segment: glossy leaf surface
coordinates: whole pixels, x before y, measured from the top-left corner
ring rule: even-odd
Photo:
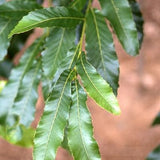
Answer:
[[[107,18],[110,22],[117,36],[127,53],[133,56],[138,54],[139,46],[138,37],[136,27],[134,22],[129,4],[127,0],[99,0],[102,8],[102,14],[107,17]]]
[[[11,37],[14,34],[22,33],[35,28],[38,27],[43,27],[41,28],[47,27],[51,27],[55,26],[60,27],[69,27],[73,28],[83,20],[82,14],[72,9],[68,9],[64,7],[53,7],[55,8],[50,7],[52,8],[47,8],[38,10],[31,12],[26,16],[23,17],[23,18],[18,24],[12,31],[9,36]]]
[[[39,39],[29,48],[23,56],[18,66],[12,70],[11,75],[8,82],[2,91],[0,95],[0,124],[4,124],[12,126],[14,122],[12,117],[9,116],[11,112],[16,98],[19,90],[23,79],[25,74],[30,70],[35,57],[38,55],[42,48],[43,40],[44,39]]]
[[[58,67],[56,72],[55,73],[54,77],[50,78],[52,79],[46,78],[46,76],[43,77],[42,82],[43,89],[43,93],[45,100],[47,99],[50,92],[51,92],[52,88],[56,83],[60,76],[63,71],[69,69],[73,69],[74,65],[75,66],[78,54],[79,48],[78,50],[78,46],[75,48],[73,48],[68,51],[65,58],[62,60],[60,61],[62,61]]]
[[[86,61],[85,55],[83,54],[80,58],[79,62],[77,65],[77,70],[82,80],[84,86],[90,97],[92,97],[96,102],[98,104],[104,109],[116,115],[121,113],[120,112],[120,111],[117,100],[113,93],[111,88],[107,82],[99,75],[94,67]]]
[[[138,37],[140,45],[141,46],[143,39],[143,35],[144,37],[143,32],[143,26],[144,22],[140,8],[139,3],[135,0],[129,0],[130,5],[132,10],[133,17],[136,24],[136,26],[138,33]]]
[[[72,100],[72,104],[70,112],[69,124],[68,131],[68,142],[71,152],[72,153],[75,160],[101,160],[97,144],[93,137],[93,129],[90,114],[87,108],[86,104],[87,96],[83,89],[78,83],[78,81],[75,81],[73,88]]]
[[[70,101],[71,95],[71,82],[72,72],[66,71],[64,72],[63,72],[58,81],[53,89],[52,93],[48,99],[45,106],[44,112],[41,119],[37,129],[34,141],[34,160],[46,160],[55,159],[56,153],[58,148],[61,144],[63,140],[64,135],[64,131],[67,121],[69,117],[69,111],[71,100]]]
[[[98,72],[110,85],[113,89],[114,93],[117,95],[118,82],[119,78],[119,65],[117,56],[115,50],[111,33],[108,28],[105,21],[104,17],[101,15],[96,11],[92,9],[88,12],[86,20],[86,44],[87,58],[90,63],[96,68]]]
[[[53,79],[54,76],[56,72],[59,68],[62,63],[62,62],[66,57],[68,51],[74,46],[75,38],[75,31],[70,29],[60,28],[54,28],[54,29],[49,32],[51,32],[49,36],[46,41],[45,46],[45,51],[42,53],[43,57],[42,62],[43,60],[43,68],[45,75],[49,78]]]

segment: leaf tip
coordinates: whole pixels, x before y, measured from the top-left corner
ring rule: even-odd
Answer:
[[[121,110],[119,106],[118,108],[117,105],[114,109],[113,114],[118,116],[119,115],[121,114]]]

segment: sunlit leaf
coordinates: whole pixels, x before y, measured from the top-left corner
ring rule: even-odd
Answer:
[[[107,82],[99,75],[94,67],[86,61],[85,55],[83,54],[80,58],[79,62],[77,65],[77,70],[80,75],[81,78],[84,86],[90,97],[92,97],[96,102],[98,104],[104,109],[116,115],[119,114],[120,114],[120,109],[116,98],[113,93],[111,88]]]
[[[50,8],[40,9],[29,13],[28,15],[23,17],[23,18],[18,24],[12,31],[9,36],[10,37],[14,34],[22,33],[35,28],[38,27],[43,27],[41,28],[47,27],[51,27],[55,26],[60,27],[69,27],[73,28],[83,20],[81,13],[70,8],[70,9],[63,7],[56,7],[52,8],[52,7]]]

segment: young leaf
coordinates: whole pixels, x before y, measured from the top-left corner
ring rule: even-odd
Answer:
[[[21,124],[25,126],[29,127],[34,119],[35,108],[38,96],[37,89],[38,91],[38,85],[40,81],[40,67],[41,63],[40,61],[38,62],[35,61],[35,63],[25,75],[23,79],[19,88],[19,90],[13,106],[10,113],[9,112],[9,117],[11,118],[13,117],[12,123],[13,121],[14,123],[14,117],[17,117],[19,121],[18,124]]]
[[[66,71],[64,71],[60,77],[60,78],[53,89],[52,93],[48,99],[45,106],[44,112],[37,129],[34,141],[34,160],[46,160],[55,159],[57,149],[61,144],[63,140],[64,135],[64,131],[69,115],[69,111],[71,100],[70,101],[71,93],[71,86],[72,72]]]
[[[78,81],[75,81],[73,94],[72,97],[72,106],[71,106],[68,130],[68,142],[71,152],[73,155],[75,160],[101,160],[97,144],[93,137],[93,132],[91,119],[90,114],[87,108],[86,104],[87,96],[83,89],[78,83]]]
[[[129,54],[133,56],[137,55],[139,50],[139,45],[137,31],[133,19],[131,11],[129,4],[127,0],[99,0],[102,8],[102,14],[107,17],[115,31],[122,45],[128,54]]]
[[[160,156],[160,145],[156,147],[149,155],[146,160],[159,160]]]
[[[79,61],[77,65],[77,70],[82,80],[84,86],[90,97],[92,97],[97,103],[98,104],[104,109],[116,115],[120,114],[120,111],[117,100],[113,93],[111,88],[105,80],[99,75],[94,67],[86,61],[84,52],[82,56],[81,56]]]
[[[3,59],[7,53],[7,49],[9,46],[10,39],[8,39],[8,36],[11,31],[16,25],[21,18],[29,12],[37,8],[41,8],[40,7],[37,3],[33,2],[29,2],[17,0],[13,1],[7,2],[1,5],[0,6],[0,40],[0,61],[3,60]]]
[[[69,5],[72,9],[73,8],[80,11],[83,9],[87,1],[85,0],[75,0]]]
[[[144,37],[143,32],[143,25],[144,21],[142,15],[139,4],[136,0],[129,0],[130,5],[132,10],[134,20],[136,24],[136,26],[138,33],[138,37],[140,45],[141,46],[143,39],[143,35]]]
[[[87,15],[86,20],[86,44],[87,58],[90,63],[96,68],[98,72],[110,85],[113,89],[114,93],[117,95],[118,82],[119,78],[119,64],[117,56],[115,50],[112,36],[107,26],[104,18],[102,15],[98,14],[98,12],[92,9],[90,9]]]
[[[7,125],[13,125],[12,119],[10,119],[9,114],[10,113],[15,101],[15,97],[16,98],[24,76],[31,67],[35,57],[38,55],[42,48],[42,46],[44,38],[42,38],[35,41],[35,42],[26,52],[23,56],[18,66],[12,70],[11,75],[8,82],[2,91],[0,95],[0,124]]]
[[[28,15],[23,17],[23,18],[18,24],[12,31],[9,36],[10,37],[15,34],[21,33],[33,29],[37,27],[43,27],[41,28],[47,27],[51,27],[55,26],[60,27],[69,27],[73,28],[83,20],[82,14],[70,8],[60,7],[56,7],[52,8],[52,7],[50,8],[40,9],[29,13]]]

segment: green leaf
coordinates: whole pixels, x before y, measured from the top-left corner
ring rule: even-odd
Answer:
[[[0,136],[7,141],[12,144],[24,147],[32,147],[33,145],[33,139],[35,131],[34,129],[30,128],[25,128],[25,127],[21,125],[22,126],[18,126],[11,128],[0,126]]]
[[[0,60],[1,62],[7,53],[7,49],[9,46],[10,39],[8,39],[8,35],[10,32],[14,27],[17,23],[16,21],[11,19],[2,17],[0,15]]]
[[[88,13],[86,19],[86,44],[87,58],[90,63],[96,68],[98,72],[110,85],[112,87],[115,94],[116,96],[117,94],[118,83],[119,77],[119,64],[117,56],[115,50],[112,36],[107,26],[104,18],[102,15],[98,14],[98,11],[96,10],[91,9]]]
[[[6,17],[16,20],[20,20],[24,15],[28,14],[28,12],[33,11],[33,10],[43,8],[35,2],[31,1],[23,0],[24,1],[20,0],[12,0],[14,1],[7,2],[1,5],[0,6],[0,15]]]
[[[73,0],[53,0],[54,6],[68,6],[68,4]]]
[[[8,60],[3,60],[5,61],[0,62],[0,76],[6,78],[7,80],[9,76],[12,68],[13,68],[13,63],[12,62]]]
[[[77,10],[81,11],[84,7],[87,1],[85,0],[74,0],[69,6]]]
[[[55,28],[49,32],[51,32],[51,33],[47,39],[45,45],[45,50],[42,54],[42,61],[44,73],[44,77],[42,81],[44,97],[46,99],[48,96],[48,94],[51,90],[53,82],[56,83],[56,82],[59,78],[60,75],[64,70],[73,68],[74,64],[75,66],[75,61],[78,50],[78,45],[76,48],[74,43],[75,41],[75,30],[68,29],[62,28]]]
[[[132,10],[134,20],[136,24],[136,26],[138,33],[138,37],[140,45],[141,46],[143,39],[144,34],[143,33],[143,26],[144,22],[140,8],[139,3],[135,0],[129,0],[130,5]]]
[[[14,122],[14,117],[18,117],[18,124],[21,124],[25,126],[29,127],[34,119],[35,108],[38,97],[38,85],[40,81],[40,67],[41,63],[40,61],[38,62],[35,61],[35,63],[25,75],[21,83],[21,85],[19,88],[19,90],[14,102],[14,104],[9,115],[8,115],[11,120],[12,117],[12,122]]]
[[[79,61],[77,65],[77,70],[82,80],[82,82],[84,86],[90,97],[92,97],[96,102],[98,104],[104,109],[116,115],[120,114],[120,108],[119,108],[117,100],[113,93],[111,88],[107,82],[99,75],[94,67],[86,61],[84,52],[82,56],[81,56]]]
[[[70,29],[60,28],[55,28],[50,31],[51,33],[47,39],[46,38],[45,48],[46,48],[42,54],[43,58],[42,60],[43,68],[45,76],[49,77],[49,78],[53,79],[54,76],[58,68],[59,68],[66,56],[68,51],[74,46],[75,38],[75,31]]]
[[[147,158],[147,160],[159,160],[160,156],[160,144],[158,147],[153,150],[153,152],[151,152]]]
[[[75,81],[74,87],[74,91],[72,97],[72,104],[70,114],[69,122],[68,139],[68,143],[75,160],[101,160],[100,155],[97,144],[93,137],[93,129],[90,114],[87,108],[86,104],[87,96],[83,89],[78,83],[78,81]]]
[[[26,16],[23,17],[23,18],[18,24],[12,31],[9,36],[10,37],[15,34],[18,34],[33,29],[37,27],[43,27],[41,28],[47,27],[51,27],[55,26],[60,27],[74,27],[82,21],[83,19],[82,15],[79,12],[72,9],[68,9],[64,7],[56,7],[54,8],[50,7],[52,8],[47,8],[38,10],[31,12]]]
[[[35,57],[37,56],[42,49],[42,46],[44,38],[43,36],[41,39],[36,40],[32,46],[27,50],[20,61],[19,65],[15,68],[12,70],[11,75],[8,82],[2,91],[0,95],[0,122],[1,126],[3,124],[12,126],[13,124],[11,116],[10,118],[9,116],[15,101],[16,97],[18,98],[17,96],[23,79],[26,73],[28,72],[32,65]]]
[[[129,54],[133,56],[137,55],[139,50],[139,45],[137,32],[136,27],[134,22],[129,4],[127,0],[99,0],[102,8],[102,14],[107,17],[115,31],[122,45],[128,54]]]
[[[13,36],[12,40],[11,38],[10,46],[9,46],[7,55],[6,59],[8,59],[13,60],[15,56],[24,46],[26,42],[26,41],[33,32],[33,30],[20,34]]]
[[[71,88],[72,72],[66,71],[64,71],[60,77],[60,78],[53,89],[52,93],[51,94],[46,103],[43,115],[41,118],[40,122],[36,131],[36,133],[34,141],[34,160],[46,160],[55,159],[57,149],[61,144],[63,140],[64,136],[64,130],[67,123],[67,121],[69,117],[69,111],[71,100],[70,101],[71,95]]]
[[[154,120],[152,124],[153,126],[158,125],[160,125],[160,111]]]
[[[0,93],[4,87],[5,87],[6,81],[2,80],[0,80]]]
[[[3,60],[3,59],[7,53],[7,49],[9,46],[10,39],[8,39],[8,36],[11,31],[16,25],[21,18],[29,12],[37,8],[41,8],[40,7],[37,3],[33,2],[22,1],[18,0],[20,1],[14,0],[16,1],[12,1],[4,3],[1,5],[0,6],[0,40],[0,61]]]
[[[67,52],[66,56],[59,65],[56,72],[55,73],[54,77],[51,78],[53,79],[50,79],[46,76],[44,74],[42,81],[42,86],[44,98],[46,100],[52,89],[52,88],[56,83],[60,76],[63,71],[69,69],[73,69],[73,68],[75,65],[78,58],[79,46],[78,44],[76,48],[74,47]]]

